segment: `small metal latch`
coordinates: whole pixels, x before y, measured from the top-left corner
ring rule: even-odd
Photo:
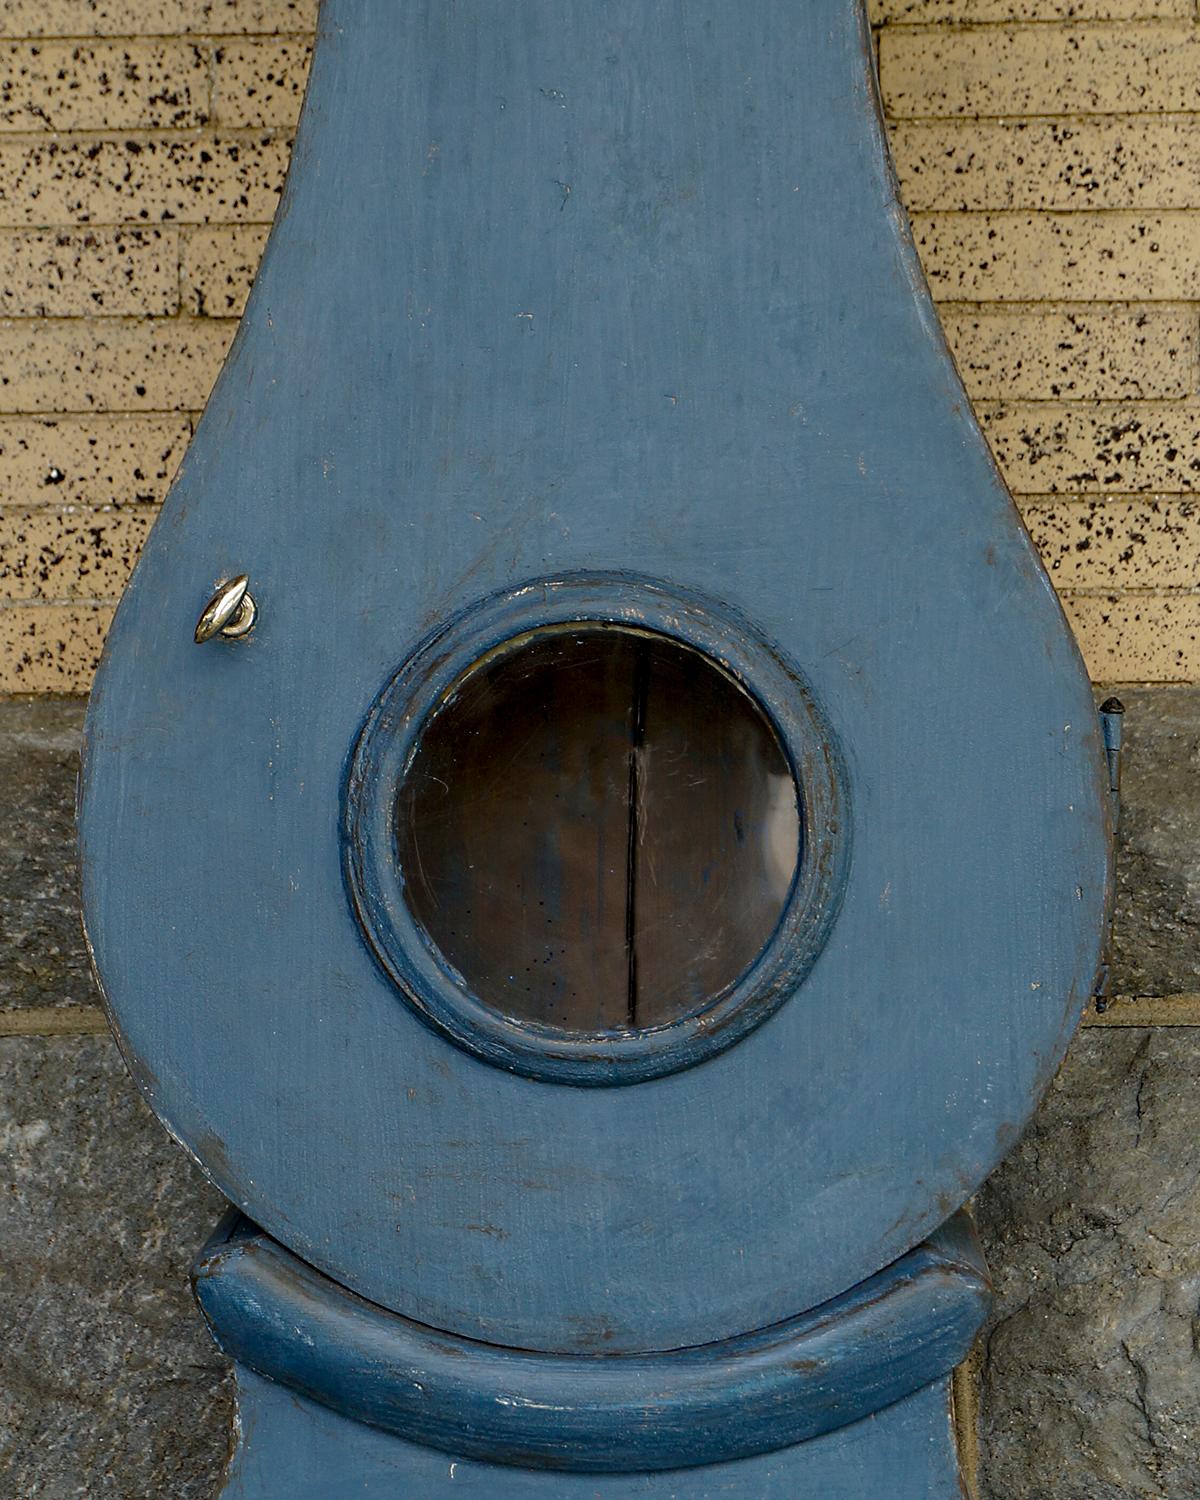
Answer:
[[[1114,830],[1120,803],[1121,760],[1123,718],[1125,711],[1123,703],[1115,696],[1106,699],[1099,709],[1099,714],[1108,768],[1110,793],[1114,796]]]
[[[1111,803],[1113,836],[1115,840],[1120,818],[1121,763],[1123,718],[1125,711],[1123,703],[1114,696],[1105,700],[1098,710],[1106,756]],[[1101,965],[1096,978],[1093,994],[1096,1013],[1102,1014],[1107,1010],[1110,987],[1110,963],[1113,939],[1113,913],[1110,908]]]
[[[257,605],[248,591],[249,578],[243,573],[221,584],[204,609],[195,628],[194,639],[197,644],[203,644],[218,635],[228,639],[238,639],[248,634],[257,620]]]

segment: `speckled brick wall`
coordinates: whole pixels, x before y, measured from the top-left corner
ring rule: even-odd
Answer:
[[[881,84],[899,176],[923,264],[977,412],[1074,625],[1094,678],[1105,681],[1192,682],[1200,675],[1200,515],[1191,496],[1200,475],[1197,326],[1200,303],[1200,31],[1195,0],[873,0]]]
[[[882,88],[901,181],[922,258],[969,392],[1078,633],[1094,677],[1106,681],[1192,681],[1200,677],[1200,519],[1190,495],[1200,471],[1197,312],[1200,301],[1200,29],[1194,0],[872,0]],[[111,612],[229,344],[279,196],[305,79],[317,0],[4,0],[0,27],[0,692],[86,691]]]
[[[0,7],[0,692],[79,692],[87,690],[109,619],[228,348],[280,193],[307,70],[317,0],[4,0]]]
[[[1197,1068],[1200,1064],[1200,689],[1162,684],[1200,681],[1198,304],[1200,287],[1200,0],[871,0],[889,128],[920,252],[975,407],[1073,620],[1097,681],[1160,683],[1128,692],[1126,793],[1118,876],[1113,1004],[1087,1016],[1062,1074],[1023,1143],[979,1196],[979,1218],[997,1284],[997,1305],[972,1365],[957,1381],[963,1456],[982,1500],[1191,1500],[1200,1493],[1194,1435],[1200,1428]],[[0,0],[0,695],[86,692],[109,618],[227,350],[282,186],[315,20],[316,0]],[[96,1005],[76,910],[71,812],[83,702],[37,697],[0,702],[0,1176],[0,1327],[14,1328],[0,1385],[0,1495],[199,1499],[216,1494],[230,1427],[228,1374],[189,1301],[183,1269],[222,1206],[137,1101]]]

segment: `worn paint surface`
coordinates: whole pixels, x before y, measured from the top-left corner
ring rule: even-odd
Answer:
[[[534,1078],[577,1084],[630,1085],[699,1063],[737,1042],[794,993],[816,960],[838,916],[851,854],[846,778],[836,740],[800,673],[725,607],[624,572],[561,576],[493,596],[437,631],[408,660],[374,705],[354,754],[347,780],[344,840],[348,893],[380,964],[415,1011],[476,1055]],[[804,813],[807,848],[755,963],[698,1007],[652,1026],[556,1032],[499,1010],[426,943],[406,893],[409,883],[396,834],[396,809],[429,716],[454,693],[459,673],[477,661],[493,659],[500,643],[552,632],[577,619],[654,629],[652,638],[692,647],[752,689],[764,713],[770,713]],[[691,747],[682,763],[697,780],[707,774],[702,747]],[[691,887],[675,894],[692,905],[681,931],[705,903],[705,891]],[[514,745],[500,753],[510,762],[530,733],[510,723]],[[516,882],[519,874],[492,859],[491,877]],[[564,971],[561,955],[548,943],[544,956]],[[477,922],[484,914],[476,899],[466,920]],[[624,1010],[629,988],[622,982],[616,999]],[[567,899],[567,881],[559,877],[560,899]],[[509,962],[519,959],[519,944],[512,943]],[[602,986],[606,976],[597,970],[590,982]],[[622,930],[617,953],[628,952]],[[579,795],[568,783],[562,794]]]
[[[961,1500],[962,1492],[951,1432],[948,1381],[943,1379],[874,1416],[813,1441],[775,1453],[694,1470],[626,1475],[571,1474],[508,1468],[442,1453],[348,1421],[251,1373],[238,1374],[239,1425],[245,1438],[234,1459],[222,1500],[396,1500],[457,1500],[463,1496],[486,1500],[738,1500],[859,1500],[882,1493],[892,1500]]]
[[[286,203],[230,362],[118,615],[89,719],[82,819],[88,925],[110,1004],[147,1097],[233,1200],[283,1243],[354,1290],[411,1318],[467,1336],[542,1350],[662,1349],[732,1337],[825,1301],[903,1254],[955,1208],[1006,1151],[1058,1063],[1096,969],[1106,884],[1105,815],[1095,717],[1075,646],[966,406],[906,239],[878,122],[863,20],[851,0],[815,0],[786,17],[773,5],[415,4],[330,0]],[[704,1065],[621,1089],[536,1082],[470,1057],[417,1019],[373,959],[341,886],[340,805],[351,748],[379,691],[432,628],[498,591],[578,572],[645,575],[717,603],[797,664],[845,758],[852,853],[840,912],[810,972],[768,1020]],[[215,580],[248,571],[262,620],[247,642],[194,648],[191,627]]]
[[[604,1474],[709,1466],[792,1446],[861,1420],[945,1377],[966,1355],[989,1306],[989,1283],[973,1228],[962,1213],[934,1238],[843,1297],[783,1324],[722,1343],[652,1355],[546,1355],[488,1346],[429,1329],[365,1303],[298,1260],[244,1220],[222,1226],[198,1261],[193,1275],[197,1297],[218,1342],[242,1365],[348,1418],[449,1453],[518,1467]]]

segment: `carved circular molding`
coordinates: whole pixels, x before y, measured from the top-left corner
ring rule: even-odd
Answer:
[[[534,581],[476,604],[424,641],[391,678],[374,703],[352,755],[344,796],[344,871],[353,910],[380,966],[418,1017],[466,1050],[499,1067],[542,1080],[575,1085],[633,1084],[692,1066],[730,1047],[767,1017],[799,987],[828,936],[840,900],[848,853],[845,784],[834,739],[798,669],[783,660],[750,625],[710,602],[627,574],[592,574]],[[773,727],[795,778],[803,832],[800,862],[775,932],[750,967],[702,1008],[666,1023],[644,1028],[570,1031],[508,1016],[480,999],[428,939],[407,902],[396,831],[396,804],[426,724],[456,682],[490,651],[544,628],[583,623],[616,625],[657,633],[700,652],[732,677],[751,697]]]
[[[987,1273],[970,1220],[960,1213],[913,1251],[840,1298],[775,1325],[705,1346],[639,1355],[557,1355],[493,1346],[425,1327],[358,1299],[243,1220],[222,1223],[192,1272],[196,1295],[224,1352],[271,1380],[354,1421],[454,1455],[523,1468],[598,1474],[650,1472],[735,1461],[788,1447],[861,1420],[944,1376],[967,1355],[991,1300]]]

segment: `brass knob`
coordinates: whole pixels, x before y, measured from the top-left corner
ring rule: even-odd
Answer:
[[[195,630],[194,639],[197,644],[203,644],[218,635],[228,639],[237,639],[246,636],[254,626],[257,616],[257,604],[248,591],[249,579],[243,573],[221,584],[201,614]]]

